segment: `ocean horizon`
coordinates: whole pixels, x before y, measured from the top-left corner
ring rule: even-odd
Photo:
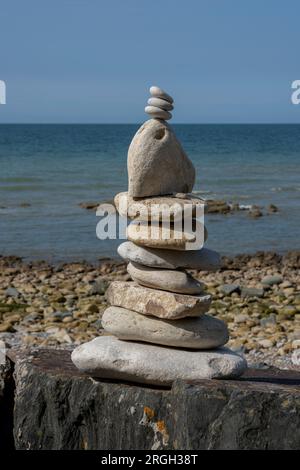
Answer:
[[[131,140],[140,124],[8,124],[0,124],[0,255],[17,255],[29,260],[44,259],[52,262],[78,260],[95,261],[102,257],[115,257],[118,240],[99,241],[96,236],[96,226],[99,220],[95,212],[80,208],[79,203],[109,201],[119,192],[127,190],[127,151]],[[227,255],[260,251],[276,251],[280,253],[300,249],[299,232],[299,213],[300,191],[299,173],[300,151],[300,124],[171,124],[196,169],[197,177],[194,191],[206,199],[221,199],[246,206],[258,205],[264,216],[253,220],[245,210],[226,215],[212,214],[204,216],[209,235],[206,246]],[[268,214],[266,207],[272,203],[278,207],[278,213]]]

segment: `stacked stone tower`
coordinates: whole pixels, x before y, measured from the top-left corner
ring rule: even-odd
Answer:
[[[127,270],[133,281],[113,281],[106,293],[109,306],[102,317],[102,325],[108,335],[101,336],[73,350],[72,359],[78,368],[93,376],[160,385],[169,385],[176,379],[230,378],[240,376],[246,367],[246,360],[223,346],[228,340],[228,331],[224,322],[207,314],[211,301],[211,296],[206,294],[204,285],[188,273],[187,269],[211,271],[218,269],[220,260],[217,253],[202,246],[208,235],[198,215],[203,213],[203,201],[191,195],[195,179],[195,169],[166,120],[172,118],[173,98],[158,87],[150,87],[151,96],[145,110],[152,118],[142,125],[131,142],[128,153],[128,192],[118,194],[114,200],[120,216],[128,216],[131,221],[127,229],[127,240],[118,247],[118,254],[128,262]]]

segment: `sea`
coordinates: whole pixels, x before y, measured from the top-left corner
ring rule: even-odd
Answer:
[[[96,235],[96,227],[100,219],[96,212],[81,208],[79,203],[111,201],[116,193],[127,190],[127,171],[126,164],[128,147],[140,124],[120,125],[18,125],[0,124],[0,255],[16,255],[28,260],[46,260],[53,263],[79,261],[97,262],[99,259],[117,257],[116,249],[120,240],[99,240]],[[220,199],[246,206],[255,204],[259,206],[264,215],[256,219],[249,217],[248,211],[240,211],[226,215],[213,214],[204,216],[208,232],[206,246],[226,255],[257,252],[262,250],[283,253],[300,248],[300,125],[202,125],[174,124],[173,129],[196,168],[197,177],[194,189],[195,193],[207,199]],[[267,214],[267,207],[271,203],[278,207],[278,213]]]

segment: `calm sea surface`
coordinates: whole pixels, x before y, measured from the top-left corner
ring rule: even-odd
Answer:
[[[98,221],[94,211],[88,211],[79,207],[79,203],[89,201],[108,201],[118,192],[126,190],[127,186],[126,162],[128,146],[139,125],[0,125],[0,254],[14,254],[30,259],[47,259],[54,262],[68,260],[83,260],[96,261],[99,257],[113,257],[119,241],[101,241],[96,238],[95,228]],[[207,198],[221,198],[242,204],[256,204],[265,208],[270,202],[278,206],[280,212],[253,220],[244,212],[231,215],[215,215],[205,216],[209,235],[206,246],[217,250],[224,254],[235,254],[260,250],[274,250],[281,252],[300,248],[300,125],[174,125],[175,132],[196,167],[197,175],[195,190]]]

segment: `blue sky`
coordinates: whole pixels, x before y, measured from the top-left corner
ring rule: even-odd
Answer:
[[[300,2],[295,0],[112,0],[0,0],[0,80],[5,80],[7,88],[7,105],[0,105],[0,122],[34,122],[123,123],[140,122],[145,119],[144,109],[150,85],[155,84],[165,88],[175,98],[174,122],[190,123],[271,122],[300,122],[300,106],[291,105],[291,82],[300,78],[299,54],[300,26]]]

